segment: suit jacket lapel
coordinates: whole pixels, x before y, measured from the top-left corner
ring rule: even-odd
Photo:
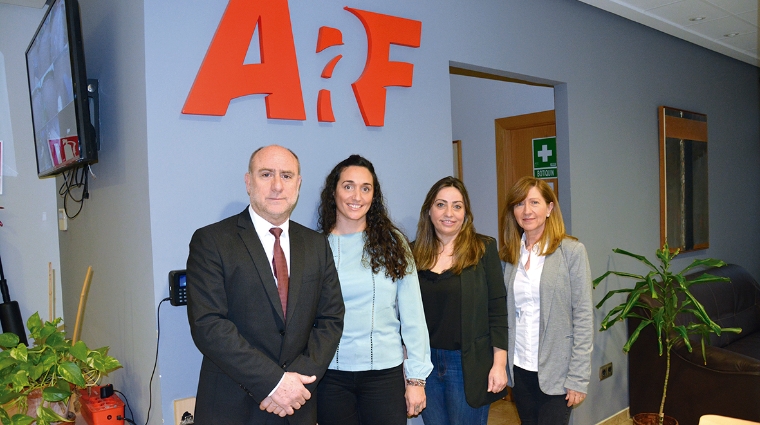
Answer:
[[[252,259],[260,281],[263,286],[271,303],[282,321],[284,317],[277,288],[269,261],[250,217],[248,210],[246,209],[239,215],[238,224],[240,230],[239,234],[249,253]]]
[[[288,302],[286,327],[296,310],[298,298],[302,284],[302,277],[304,266],[304,252],[302,248],[305,246],[301,232],[301,228],[295,223],[291,221],[289,228],[290,250],[290,272],[288,294]]]

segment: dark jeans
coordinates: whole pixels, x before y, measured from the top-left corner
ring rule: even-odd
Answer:
[[[426,382],[426,408],[421,412],[425,425],[487,425],[490,405],[474,408],[469,405],[465,398],[461,356],[461,350],[447,350],[431,348],[431,359],[434,367]]]
[[[514,379],[513,396],[522,425],[568,425],[572,408],[567,406],[566,395],[548,395],[542,392],[539,386],[538,373],[513,366]]]
[[[390,369],[356,372],[328,370],[318,385],[317,394],[318,425],[406,425],[407,418],[406,413],[405,384],[402,365]]]

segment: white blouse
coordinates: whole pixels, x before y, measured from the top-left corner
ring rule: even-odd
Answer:
[[[539,247],[536,243],[529,252],[525,246],[525,235],[523,234],[521,245],[521,253],[514,283],[515,311],[516,319],[514,365],[526,370],[538,372],[538,364],[539,332],[540,320],[540,280],[546,256],[539,253]],[[530,258],[530,268],[526,270],[525,265]]]

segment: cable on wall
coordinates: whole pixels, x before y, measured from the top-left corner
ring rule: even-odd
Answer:
[[[70,220],[77,217],[81,211],[85,200],[89,199],[88,182],[88,177],[90,173],[95,177],[89,165],[83,165],[62,173],[63,181],[58,191],[59,195],[63,197],[63,204],[66,215]],[[72,214],[70,211],[70,203],[79,204],[76,212]]]
[[[157,342],[155,358],[154,364],[149,383],[149,405],[146,417],[145,425],[148,425],[152,403],[152,383],[155,373],[157,365],[159,352],[160,334],[160,309],[162,304],[166,301],[170,301],[170,297],[166,297],[160,301],[157,310]]]

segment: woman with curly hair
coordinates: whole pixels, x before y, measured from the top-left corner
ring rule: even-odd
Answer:
[[[328,236],[339,277],[346,310],[342,337],[334,357],[317,390],[318,424],[323,425],[404,425],[408,416],[417,416],[425,407],[425,380],[432,369],[428,336],[414,261],[406,239],[388,217],[381,189],[372,163],[359,155],[352,155],[335,166],[326,179],[320,200],[318,226]],[[402,335],[408,358],[405,359]]]
[[[464,184],[457,178],[445,177],[432,186],[422,204],[413,251],[417,266],[430,340],[434,370],[426,382],[427,408],[422,414],[426,425],[487,425],[490,403],[504,397],[507,383],[506,365],[507,333],[506,293],[503,283],[503,276],[495,239],[476,233],[468,195]]]

